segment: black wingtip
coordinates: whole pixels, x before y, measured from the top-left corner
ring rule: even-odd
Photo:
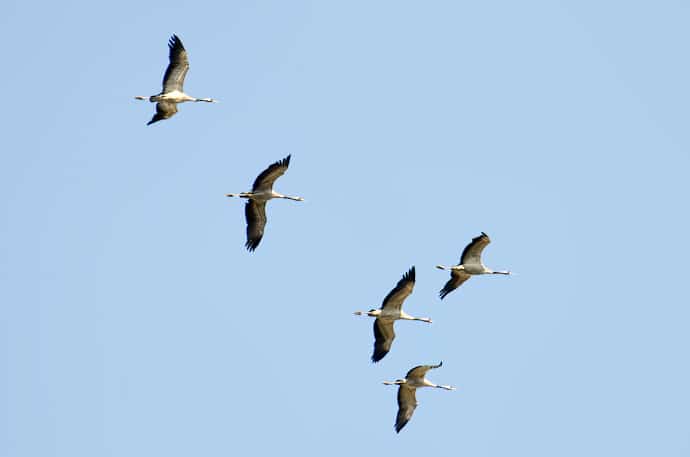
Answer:
[[[280,164],[283,166],[288,167],[290,163],[291,155],[290,153],[289,155],[280,161]]]
[[[377,363],[381,360],[386,356],[387,352],[382,353],[374,352],[371,357],[371,362],[373,363]]]
[[[175,34],[173,34],[169,40],[168,45],[171,50],[175,49],[176,48],[184,49],[184,47],[180,38]]]
[[[413,282],[416,281],[416,273],[415,266],[413,266],[403,275],[403,279],[413,281]]]
[[[253,252],[258,246],[260,242],[260,240],[247,240],[247,242],[245,244],[246,249],[250,252]]]

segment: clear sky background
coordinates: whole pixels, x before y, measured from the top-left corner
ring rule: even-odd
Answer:
[[[566,456],[690,456],[690,301],[688,297],[690,140],[688,136],[690,8],[685,1],[233,2],[32,2],[4,1],[0,29],[3,50],[0,175],[2,330],[0,392],[0,455],[11,457],[304,455]],[[417,267],[417,285],[404,306],[413,315],[432,317],[435,323],[398,322],[394,348],[380,364],[371,364],[372,322],[351,313],[376,306],[412,264]],[[291,153],[291,169],[277,182],[276,191],[305,197],[306,202],[270,201],[266,234],[255,254],[246,252],[243,203],[223,194],[247,190],[261,169]],[[185,88],[192,96],[220,98],[221,104],[184,104],[172,119],[147,127],[155,106],[132,97],[157,93],[167,61],[167,39],[175,32],[184,41],[191,64]],[[397,392],[380,381],[402,377],[411,366],[441,361],[445,366],[428,374],[432,381],[458,386],[457,392],[422,389],[414,418],[398,436],[393,432]],[[514,270],[518,275],[473,278],[441,302],[437,294],[449,276],[433,266],[456,263],[466,243],[483,230],[493,238],[484,259],[489,267]]]

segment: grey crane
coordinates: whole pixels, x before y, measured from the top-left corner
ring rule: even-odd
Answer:
[[[198,98],[192,97],[183,92],[183,86],[185,77],[189,69],[189,65],[187,53],[180,39],[177,35],[173,35],[170,39],[168,44],[169,48],[169,64],[164,75],[162,85],[162,91],[158,94],[150,96],[136,96],[135,99],[156,102],[156,112],[147,125],[172,117],[177,113],[177,104],[190,101],[197,102],[218,102],[211,98]]]
[[[415,282],[415,268],[413,265],[409,271],[404,274],[395,287],[387,295],[384,299],[380,309],[372,309],[368,312],[356,311],[354,315],[366,315],[376,318],[373,325],[375,340],[373,353],[371,357],[372,362],[379,362],[390,350],[395,337],[394,326],[395,320],[415,320],[429,323],[433,322],[428,318],[420,318],[409,315],[402,310],[402,305],[405,299],[412,293]]]
[[[455,390],[454,387],[446,385],[437,385],[429,381],[425,376],[429,370],[438,368],[442,366],[442,361],[437,365],[423,365],[417,366],[408,371],[405,378],[394,381],[384,381],[383,384],[390,385],[399,385],[397,398],[398,406],[398,410],[396,418],[395,429],[397,433],[409,422],[418,404],[416,400],[416,389],[422,387],[428,387],[439,388],[447,390]]]
[[[286,157],[272,164],[262,172],[258,176],[255,180],[251,191],[237,194],[226,194],[227,197],[238,197],[248,199],[245,208],[245,214],[247,225],[247,240],[244,246],[250,251],[254,251],[259,244],[263,236],[265,227],[267,221],[265,212],[266,202],[271,199],[276,198],[290,199],[296,201],[304,201],[302,197],[284,195],[273,191],[273,183],[287,171],[290,162],[291,154]]]
[[[448,294],[459,287],[473,275],[494,274],[510,275],[511,271],[496,271],[489,269],[482,263],[481,256],[483,250],[490,242],[489,236],[485,233],[481,231],[481,235],[474,238],[463,250],[459,264],[452,266],[437,265],[436,268],[451,271],[451,278],[444,286],[439,293],[441,299],[445,298]]]

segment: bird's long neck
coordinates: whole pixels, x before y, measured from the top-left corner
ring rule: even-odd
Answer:
[[[512,273],[509,271],[490,271],[490,274],[498,274],[505,275],[509,275]]]
[[[210,98],[194,98],[193,101],[198,102],[204,102],[213,103],[217,103],[217,100]]]
[[[246,198],[250,198],[254,195],[250,192],[240,192],[242,193],[230,194],[226,194],[226,197],[233,197]]]
[[[408,382],[405,380],[398,380],[394,381],[383,381],[383,384],[388,385],[400,385],[405,384]]]
[[[436,267],[437,269],[446,270],[464,270],[464,266],[462,265],[447,266],[441,265],[437,265]]]
[[[377,317],[381,314],[381,310],[379,309],[375,309],[377,310],[367,311],[358,311],[354,312],[354,315],[364,315],[372,317]]]

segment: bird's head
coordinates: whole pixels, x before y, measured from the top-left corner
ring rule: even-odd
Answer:
[[[408,383],[406,379],[397,379],[397,380],[390,382],[392,381],[383,381],[383,384],[388,385],[400,385]]]
[[[381,314],[381,310],[379,309],[372,309],[366,312],[360,311],[358,311],[354,312],[355,315],[364,315],[366,314],[368,316],[375,317]]]

